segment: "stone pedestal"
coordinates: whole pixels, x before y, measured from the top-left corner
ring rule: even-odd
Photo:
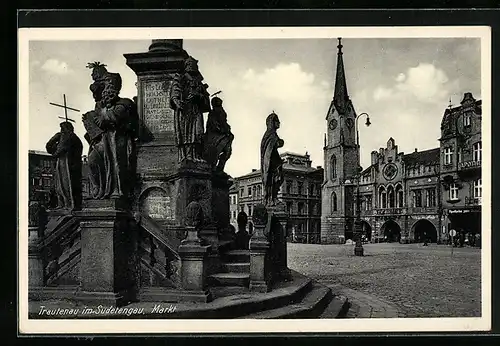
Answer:
[[[28,278],[29,288],[38,288],[43,286],[44,282],[44,268],[43,261],[38,244],[39,240],[39,227],[29,227],[28,259],[28,265],[29,269]]]
[[[184,300],[189,300],[206,302],[211,300],[211,295],[206,286],[206,264],[211,245],[202,245],[202,243],[196,234],[194,227],[188,227],[188,236],[181,244],[178,249],[181,260],[181,284],[183,292]]]
[[[270,217],[270,223],[271,223],[269,236],[271,245],[271,260],[273,269],[272,272],[273,281],[291,280],[291,272],[287,265],[287,234],[286,234],[288,219],[288,215],[286,211],[286,207],[284,203],[279,203],[279,204],[266,208]]]
[[[230,176],[223,172],[214,172],[212,176],[212,216],[219,232],[219,238],[225,240],[234,240],[234,233],[230,231],[229,227],[230,223],[230,211],[229,190],[232,184],[230,180]]]
[[[119,306],[135,299],[136,291],[134,277],[135,279],[134,247],[131,223],[133,219],[124,201],[115,199],[107,200],[88,200],[84,209],[78,213],[81,229],[81,291],[77,295],[77,299],[89,303]]]
[[[254,222],[254,231],[250,239],[249,247],[250,251],[250,290],[257,292],[270,292],[271,267],[270,256],[269,252],[271,245],[266,234],[266,227],[268,227],[268,213],[263,205],[257,205],[254,210],[253,218]]]
[[[362,243],[362,223],[360,219],[356,219],[354,223],[354,231],[355,245],[354,252],[355,256],[362,256],[364,255],[364,251]]]

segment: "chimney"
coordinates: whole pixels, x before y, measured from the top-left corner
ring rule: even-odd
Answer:
[[[252,172],[256,172],[258,170],[256,169],[252,169]]]
[[[376,151],[372,151],[371,154],[371,164],[374,165],[378,163],[378,152]]]
[[[414,152],[416,152],[414,153],[418,152],[418,148],[415,148]]]

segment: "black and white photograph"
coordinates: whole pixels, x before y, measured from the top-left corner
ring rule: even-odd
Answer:
[[[21,333],[112,333],[407,332],[485,331],[491,327],[491,137],[491,47],[489,27],[442,27],[130,28],[71,28],[19,29],[19,312]]]

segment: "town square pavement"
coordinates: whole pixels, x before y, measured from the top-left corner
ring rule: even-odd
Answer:
[[[358,318],[409,317],[481,317],[481,249],[468,247],[453,249],[453,255],[449,246],[433,244],[424,247],[420,244],[404,244],[394,243],[364,244],[364,257],[354,256],[354,245],[323,245],[288,243],[288,261],[289,267],[314,279],[332,288],[335,293],[348,297],[352,304],[348,317]],[[329,312],[327,307],[322,317],[327,318]]]

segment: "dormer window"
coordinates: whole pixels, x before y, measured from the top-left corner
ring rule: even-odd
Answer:
[[[471,126],[471,114],[469,113],[465,113],[464,116],[463,123],[464,127],[468,127]]]

